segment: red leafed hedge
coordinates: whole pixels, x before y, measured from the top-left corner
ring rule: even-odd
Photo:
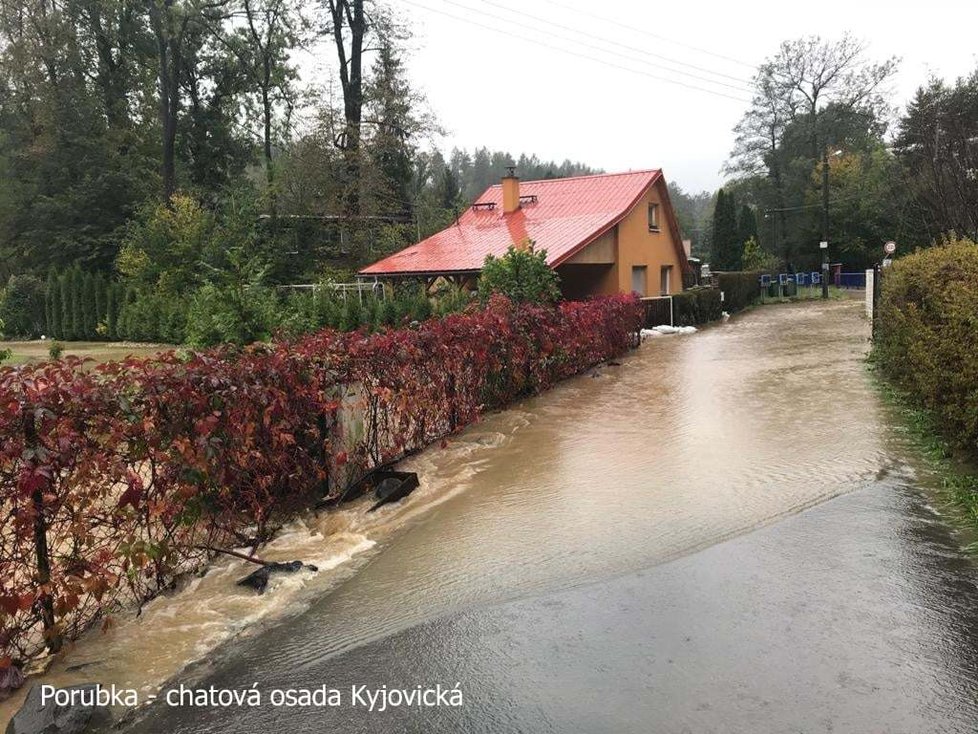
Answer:
[[[202,564],[213,547],[258,545],[269,537],[280,523],[318,497],[333,492],[371,466],[397,459],[473,421],[482,410],[497,408],[619,354],[631,346],[642,319],[641,303],[633,296],[618,296],[548,308],[513,304],[498,297],[483,309],[377,334],[322,332],[294,342],[217,349],[182,357],[174,353],[85,368],[75,359],[0,370],[0,667],[57,647],[121,604],[141,603],[170,584],[178,573]]]

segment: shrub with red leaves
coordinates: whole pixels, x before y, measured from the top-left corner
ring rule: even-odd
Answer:
[[[496,296],[484,308],[378,334],[321,332],[297,341],[210,350],[183,357],[173,353],[86,368],[75,358],[0,371],[0,667],[58,647],[119,605],[143,602],[173,582],[175,575],[201,565],[213,547],[259,545],[273,534],[277,526],[318,497],[336,491],[373,466],[395,460],[471,423],[482,412],[544,389],[630,348],[643,318],[639,300],[633,296],[616,296],[549,307],[515,304]]]

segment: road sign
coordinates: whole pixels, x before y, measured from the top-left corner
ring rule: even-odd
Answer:
[[[828,247],[828,242],[826,241],[821,241],[819,244],[820,249],[827,249]]]
[[[884,246],[884,250],[887,255],[891,255],[895,252],[896,248],[896,243],[893,241],[887,241]]]

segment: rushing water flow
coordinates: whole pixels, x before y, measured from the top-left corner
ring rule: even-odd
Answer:
[[[402,468],[419,472],[422,487],[406,501],[366,516],[366,504],[296,523],[262,554],[273,560],[301,559],[319,565],[320,573],[279,578],[263,597],[233,586],[249,569],[239,561],[224,561],[176,595],[151,602],[138,619],[124,619],[105,634],[91,634],[52,668],[50,679],[58,684],[94,680],[151,689],[240,630],[258,634],[261,620],[288,626],[285,616],[301,614],[302,635],[276,635],[274,655],[298,673],[352,648],[447,614],[614,577],[674,559],[760,527],[833,497],[871,484],[895,462],[878,402],[862,364],[867,350],[868,325],[854,300],[758,309],[692,336],[654,338],[616,366],[605,366],[501,413],[491,415],[442,448],[436,446],[403,463]],[[242,644],[236,664],[245,665],[271,653],[260,644]]]

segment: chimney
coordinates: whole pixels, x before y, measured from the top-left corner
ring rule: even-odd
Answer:
[[[507,166],[507,175],[501,178],[503,198],[503,213],[506,214],[517,211],[520,207],[519,179],[515,174],[515,166]]]

